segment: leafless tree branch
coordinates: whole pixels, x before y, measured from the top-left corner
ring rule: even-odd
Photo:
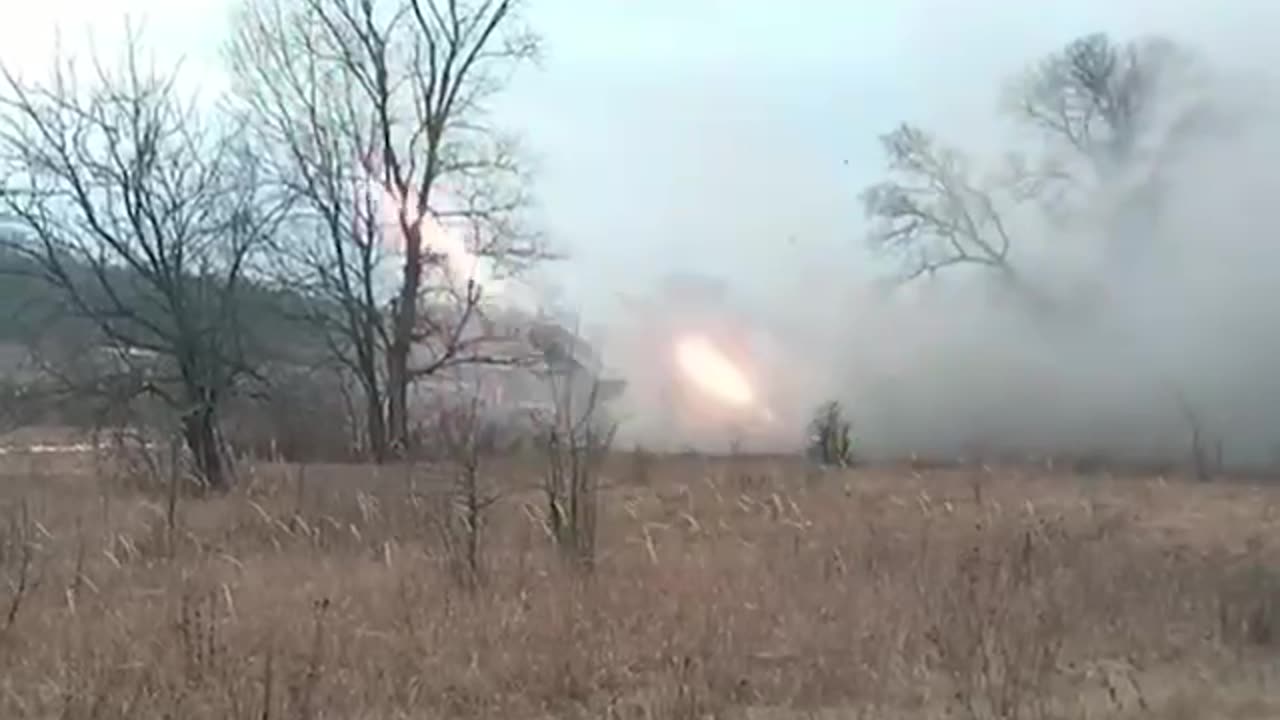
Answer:
[[[264,194],[253,157],[236,139],[236,128],[208,126],[194,104],[175,91],[175,79],[144,66],[140,39],[131,32],[120,64],[112,68],[95,57],[90,78],[84,80],[71,62],[60,59],[47,80],[32,84],[1,65],[4,94],[0,101],[0,160],[8,171],[0,199],[19,233],[11,246],[61,299],[68,310],[90,326],[102,345],[127,353],[147,352],[158,358],[164,378],[149,382],[154,395],[165,398],[181,418],[187,442],[207,483],[221,487],[227,480],[217,441],[217,411],[223,399],[254,372],[241,330],[242,290],[253,270],[253,260],[287,206]]]
[[[478,320],[483,292],[468,278],[448,278],[448,255],[434,245],[423,223],[434,223],[465,237],[469,253],[513,270],[542,257],[539,240],[519,231],[519,211],[526,205],[525,176],[513,144],[492,131],[486,121],[486,101],[502,88],[516,66],[537,56],[538,38],[519,27],[519,0],[246,0],[229,53],[243,107],[284,187],[301,201],[288,245],[309,250],[290,255],[290,282],[323,299],[310,318],[327,336],[328,346],[356,376],[366,395],[370,447],[378,460],[408,441],[408,387],[418,378],[454,364],[485,360],[467,326]],[[415,360],[425,344],[432,359],[424,363]],[[310,244],[292,238],[320,238]]]
[[[1008,257],[1011,241],[1002,219],[989,194],[976,187],[971,180],[963,158],[950,149],[939,147],[927,133],[907,124],[881,138],[894,179],[871,186],[862,195],[864,210],[873,224],[868,236],[873,249],[905,257],[905,278],[910,279],[953,265],[985,266],[1006,273],[1011,272]]]
[[[1196,55],[1167,39],[1151,37],[1118,44],[1106,34],[1097,33],[1080,37],[1040,61],[1012,82],[1006,92],[1006,103],[1016,118],[1041,131],[1046,142],[1047,156],[1038,168],[1024,164],[1015,178],[1025,199],[1038,199],[1060,213],[1071,193],[1113,181],[1142,157],[1159,166],[1178,145],[1195,132],[1216,121],[1209,107],[1202,102],[1191,102],[1182,108],[1170,102],[1187,85],[1195,85],[1194,78],[1201,69]],[[1161,123],[1167,124],[1164,140],[1147,148]]]

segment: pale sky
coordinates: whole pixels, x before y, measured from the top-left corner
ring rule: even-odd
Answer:
[[[572,252],[573,260],[557,270],[571,303],[599,306],[615,291],[642,291],[667,271],[706,272],[728,277],[735,291],[769,305],[867,271],[856,192],[883,174],[875,137],[902,119],[917,122],[977,147],[995,141],[982,137],[995,104],[999,80],[1034,57],[1082,33],[1102,29],[1122,38],[1143,31],[1165,33],[1210,49],[1216,61],[1276,56],[1271,49],[1280,26],[1280,3],[1259,0],[1081,0],[1072,4],[1022,1],[902,0],[898,2],[725,0],[532,0],[531,23],[545,35],[547,56],[542,68],[520,76],[501,106],[508,126],[521,131],[540,168],[538,190],[543,221],[553,241]],[[88,28],[104,50],[119,38],[125,14],[146,18],[147,40],[162,59],[184,58],[184,78],[213,94],[226,85],[218,54],[234,0],[43,0],[14,4],[0,26],[0,58],[26,72],[38,72],[51,53],[52,29],[60,23],[64,46],[83,51]]]

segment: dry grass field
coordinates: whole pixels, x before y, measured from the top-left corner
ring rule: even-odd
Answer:
[[[623,453],[611,459],[600,503],[598,554],[594,574],[575,572],[558,559],[542,523],[534,465],[496,468],[509,493],[489,510],[483,533],[484,574],[477,589],[467,590],[450,573],[426,469],[263,465],[246,468],[240,489],[228,497],[179,501],[170,532],[164,495],[131,489],[103,468],[45,456],[0,458],[0,718],[671,718],[1280,718],[1280,486],[1076,475],[1033,468],[919,470],[886,467],[823,473],[783,460],[640,458]]]

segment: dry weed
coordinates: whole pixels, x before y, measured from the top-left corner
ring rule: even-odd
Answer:
[[[1274,574],[1277,530],[1270,488],[1153,480],[1079,480],[1024,468],[960,471],[867,469],[813,474],[781,460],[623,457],[616,463],[626,482],[607,483],[600,508],[598,558],[593,575],[578,574],[557,561],[536,487],[537,467],[502,466],[503,499],[490,508],[483,588],[469,592],[455,581],[429,497],[444,479],[427,468],[258,466],[245,472],[245,489],[225,498],[182,500],[173,521],[162,499],[96,483],[89,474],[68,472],[32,480],[18,467],[0,491],[8,529],[0,540],[0,611],[18,605],[0,638],[0,717],[67,718],[848,717],[1007,718],[1275,716],[1266,676],[1280,630],[1280,577]]]

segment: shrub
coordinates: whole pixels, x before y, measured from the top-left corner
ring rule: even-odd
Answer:
[[[847,467],[854,463],[851,433],[852,425],[845,417],[844,410],[838,401],[830,401],[820,406],[815,412],[810,422],[808,455],[815,461],[824,465]]]

